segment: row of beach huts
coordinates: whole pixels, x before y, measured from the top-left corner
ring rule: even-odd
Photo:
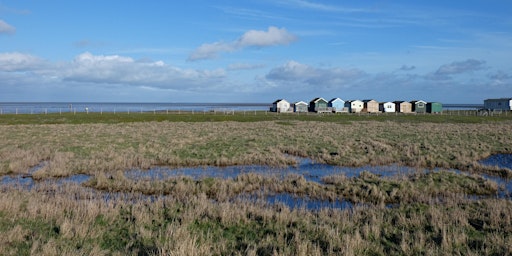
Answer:
[[[290,103],[284,99],[279,99],[273,102],[270,111],[279,113],[296,112],[336,113],[393,113],[397,112],[402,113],[441,113],[443,109],[442,103],[436,102],[427,102],[422,100],[409,101],[379,102],[375,100],[349,100],[345,101],[339,98],[334,98],[328,101],[323,98],[319,97],[310,101],[309,104],[303,101],[299,101],[294,103]]]

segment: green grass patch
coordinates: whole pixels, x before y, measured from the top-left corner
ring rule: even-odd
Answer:
[[[178,113],[174,112],[165,113],[167,112],[121,113],[74,113],[27,114],[6,114],[0,115],[0,124],[74,124],[97,123],[119,123],[164,121],[175,122],[213,122],[230,121],[247,122],[268,121],[279,120],[280,124],[289,125],[287,121],[291,120],[300,121],[317,121],[326,122],[349,123],[355,121],[388,121],[414,123],[418,122],[447,123],[479,123],[508,121],[512,120],[512,113],[490,116],[463,115],[447,114],[425,114],[421,115],[409,114],[321,114],[314,113],[302,114],[280,114],[262,111],[255,112],[237,112],[226,114],[227,113],[199,112],[182,112]]]

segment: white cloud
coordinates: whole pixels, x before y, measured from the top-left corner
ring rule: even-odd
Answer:
[[[398,70],[403,71],[411,71],[415,69],[417,68],[413,65],[408,66],[410,65],[402,65],[402,67]]]
[[[477,60],[473,59],[469,59],[464,61],[456,61],[449,64],[445,64],[441,66],[433,73],[427,75],[427,78],[435,80],[448,80],[452,78],[451,76],[461,74],[468,73],[480,70],[485,67],[485,61]]]
[[[245,33],[238,39],[232,42],[216,42],[202,45],[189,55],[189,60],[196,60],[216,58],[219,53],[236,51],[248,47],[264,47],[289,44],[297,40],[296,36],[290,33],[286,29],[270,26],[267,31],[250,30]]]
[[[263,31],[253,30],[247,31],[238,41],[236,45],[240,47],[255,46],[262,47],[266,46],[281,45],[286,45],[296,40],[297,38],[296,36],[288,32],[286,29],[282,28],[280,29],[276,27],[269,27],[267,31]]]
[[[215,42],[216,43],[207,44],[203,44],[192,53],[190,55],[188,59],[192,61],[204,59],[212,59],[217,57],[219,52],[231,52],[236,50],[237,49],[235,44],[231,43]]]
[[[261,64],[257,64],[241,63],[233,63],[235,64],[231,64],[228,66],[228,70],[250,70],[262,68],[266,65]]]
[[[436,72],[436,74],[443,75],[450,75],[457,74],[474,71],[482,69],[484,64],[485,64],[485,61],[481,61],[473,59],[469,59],[465,61],[455,62],[450,63],[452,64],[446,64],[441,66]]]
[[[145,61],[137,61],[131,58],[117,55],[96,55],[86,52],[76,57],[69,67],[63,75],[63,80],[86,83],[114,84],[153,87],[165,89],[188,89],[193,90],[201,88],[206,88],[221,81],[225,76],[225,71],[221,69],[213,70],[203,70],[183,69],[171,66],[166,64],[162,61],[151,62]]]
[[[304,0],[285,0],[287,1],[282,1],[283,3],[288,5],[290,6],[297,7],[305,9],[320,11],[335,12],[343,12],[347,13],[358,12],[368,12],[368,10],[356,8],[348,8],[339,6],[323,4]]]
[[[2,20],[0,20],[0,34],[14,34],[16,30],[15,27],[14,27],[11,25]]]
[[[0,71],[6,71],[10,72],[15,71],[28,71],[40,68],[44,61],[37,57],[27,54],[16,52],[11,52],[9,53],[0,53]]]
[[[495,80],[508,80],[512,79],[512,74],[507,73],[501,70],[499,70],[496,72],[488,74],[488,78]]]
[[[307,86],[314,86],[317,88],[345,88],[349,87],[361,79],[365,77],[366,74],[362,71],[358,69],[328,68],[318,68],[314,67],[294,61],[290,61],[281,66],[273,69],[266,75],[266,79],[276,82],[280,82],[288,85],[291,84]]]

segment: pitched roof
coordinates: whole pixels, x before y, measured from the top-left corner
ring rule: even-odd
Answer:
[[[337,100],[342,101],[344,102],[342,99],[338,98],[334,98],[330,100],[329,103],[331,103],[335,101],[339,101]]]
[[[327,101],[321,97],[318,97],[316,98],[311,101],[312,103],[316,103],[322,100],[323,101],[327,103]]]
[[[287,101],[283,99],[279,99],[275,101],[274,100],[273,104],[276,104],[282,101],[288,102]]]

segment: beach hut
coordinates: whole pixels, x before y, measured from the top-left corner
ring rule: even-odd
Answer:
[[[358,113],[362,111],[364,107],[364,102],[363,102],[359,100],[350,100],[345,102],[345,107],[349,109],[347,110],[351,113]]]
[[[395,103],[391,102],[384,102],[379,104],[379,110],[382,112],[389,113],[396,112],[396,108]]]
[[[394,101],[395,105],[396,112],[405,113],[411,113],[412,111],[412,104],[410,102],[404,101]]]
[[[422,100],[418,100],[416,101],[411,101],[412,107],[412,112],[419,113],[426,113],[427,104],[428,103]]]
[[[345,101],[340,99],[341,98],[332,98],[328,103],[328,107],[332,109],[332,111],[336,113],[337,112],[346,112],[349,110],[344,109],[345,107]]]
[[[511,111],[512,109],[512,98],[498,98],[496,99],[488,99],[484,100],[484,109],[493,110],[504,110]]]
[[[328,102],[324,99],[320,97],[313,99],[309,104],[309,111],[312,112],[317,112],[319,113],[324,112],[328,112],[328,105],[327,107]]]
[[[308,104],[306,102],[302,101],[299,101],[294,103],[294,112],[300,113],[301,112],[308,112]]]
[[[280,113],[285,112],[289,112],[290,108],[290,103],[287,101],[283,99],[279,99],[274,102],[273,102],[271,110],[272,112],[276,112]]]
[[[379,111],[379,102],[375,101],[377,100],[370,99],[368,100],[363,100],[364,104],[364,107],[363,105],[364,110],[362,111],[366,110],[366,112],[371,113],[378,113]]]
[[[427,113],[441,113],[442,111],[442,104],[438,102],[428,102],[427,105],[427,109],[426,107]]]

